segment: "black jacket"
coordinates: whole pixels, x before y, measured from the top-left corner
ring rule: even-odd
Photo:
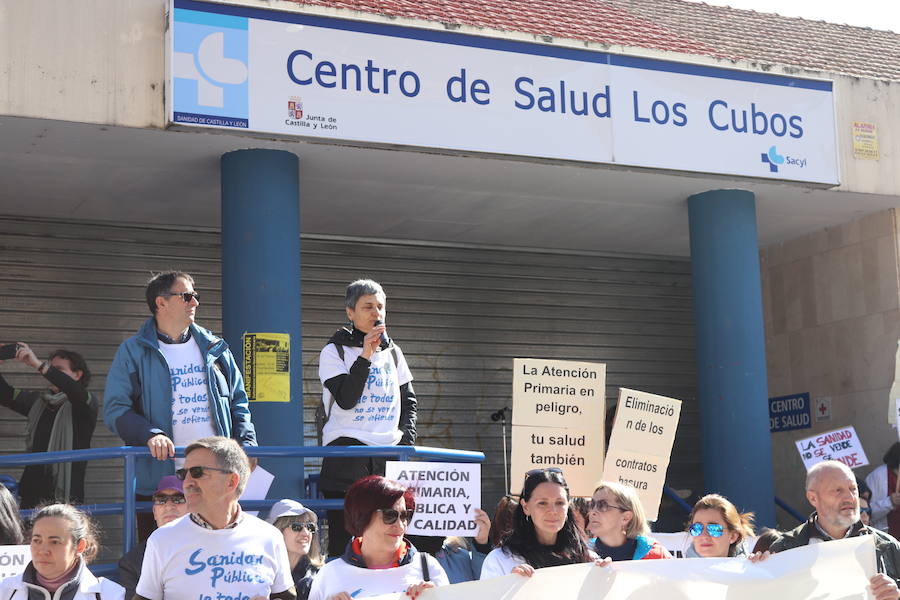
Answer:
[[[900,585],[900,542],[888,534],[874,528],[863,525],[862,522],[858,522],[851,527],[849,537],[868,535],[874,536],[877,567],[878,571],[887,575]],[[772,544],[770,552],[775,553],[803,546],[808,545],[811,537],[824,539],[815,524],[816,514],[815,511],[810,517],[807,522],[790,531],[783,533],[781,538]]]

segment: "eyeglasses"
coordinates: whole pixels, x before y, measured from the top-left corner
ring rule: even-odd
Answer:
[[[159,494],[161,495],[154,495],[152,498],[154,505],[162,506],[170,502],[174,505],[184,504],[186,501],[185,497],[181,494],[175,495]]]
[[[399,511],[395,509],[376,509],[382,513],[382,520],[385,525],[390,525],[395,524],[399,518],[403,523],[408,524],[411,520],[414,514],[415,510],[409,510]]]
[[[185,303],[189,303],[193,300],[197,300],[199,304],[199,294],[195,292],[165,292],[158,295],[167,297],[176,296],[180,296]]]
[[[589,503],[589,510],[591,510],[603,513],[607,512],[612,509],[616,509],[623,512],[629,511],[630,509],[608,503],[606,500],[598,500],[600,501],[591,500]]]
[[[312,522],[294,522],[290,524],[291,531],[299,533],[305,529],[312,534],[316,534],[318,530],[317,524]]]
[[[176,470],[175,474],[178,479],[184,481],[188,473],[194,479],[198,479],[203,477],[205,471],[216,471],[224,473],[232,473],[233,471],[214,467],[204,466],[193,466],[188,468],[183,468]]]
[[[710,537],[717,538],[721,537],[724,532],[724,526],[720,524],[710,523],[705,526],[706,531]],[[703,534],[704,526],[702,523],[693,523],[688,530],[689,534],[693,537],[697,537]]]
[[[861,507],[860,510],[861,513],[865,513],[871,515],[872,511],[870,507]]]

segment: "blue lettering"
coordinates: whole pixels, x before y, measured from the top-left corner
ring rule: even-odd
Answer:
[[[529,92],[523,89],[521,84],[526,83],[530,86],[534,84],[533,80],[527,77],[518,77],[515,82],[515,88],[518,93],[524,96],[528,99],[528,102],[522,104],[518,101],[515,102],[515,107],[520,109],[527,110],[531,109],[535,103],[534,96]]]
[[[686,104],[678,102],[674,104],[672,110],[674,116],[673,117],[672,123],[676,126],[682,127],[686,125],[688,120],[685,112],[686,108]]]
[[[413,71],[404,71],[399,78],[401,93],[408,97],[418,96],[421,86],[419,78]],[[411,78],[416,86],[412,90],[408,90],[405,82]]]
[[[790,133],[790,137],[795,138],[799,138],[803,136],[803,129],[801,125],[802,117],[795,115],[789,118],[789,122],[790,126],[793,131]]]
[[[708,111],[708,116],[711,126],[717,130],[722,131],[728,131],[728,125],[719,125],[716,120],[714,116],[714,109],[719,106],[727,109],[728,106],[726,102],[722,100],[716,100],[710,103]]]
[[[294,59],[298,56],[303,56],[311,60],[313,58],[310,52],[303,50],[295,50],[288,56],[287,63],[287,70],[289,78],[295,83],[299,85],[308,85],[312,83],[312,78],[298,79],[294,73],[293,64]]]
[[[633,113],[635,122],[640,122],[649,123],[651,118],[647,117],[639,117],[639,102],[638,93],[635,89],[633,92]]]
[[[328,61],[321,61],[316,65],[315,74],[316,80],[321,87],[328,88],[332,88],[336,87],[336,83],[334,81],[328,82],[324,81],[322,77],[336,77],[337,71],[335,65]]]
[[[191,554],[189,558],[189,564],[196,568],[185,568],[185,575],[193,575],[202,572],[205,568],[205,563],[197,559],[202,549],[197,549]]]

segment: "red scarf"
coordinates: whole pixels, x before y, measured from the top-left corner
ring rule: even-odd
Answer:
[[[404,539],[400,544],[395,553],[393,562],[385,565],[366,565],[367,568],[374,569],[380,569],[395,568],[400,566],[401,561],[408,551],[408,546]],[[361,551],[362,539],[360,536],[353,539],[352,546],[352,551],[356,554],[361,557],[362,555]]]

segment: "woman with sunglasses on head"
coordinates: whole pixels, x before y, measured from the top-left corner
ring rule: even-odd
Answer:
[[[77,600],[124,600],[124,588],[110,580],[94,576],[87,567],[97,553],[99,546],[94,527],[87,515],[69,504],[52,504],[38,508],[33,515],[33,522],[29,536],[31,559],[23,573],[6,578],[0,582],[0,596],[3,600],[54,599]]]
[[[650,530],[642,506],[635,490],[615,482],[602,481],[594,492],[590,506],[588,527],[596,537],[594,551],[602,558],[614,561],[650,559],[667,559],[672,557],[666,549],[649,535]]]
[[[410,598],[415,598],[425,589],[449,583],[446,574],[436,559],[418,551],[404,536],[415,509],[412,491],[398,483],[376,475],[371,475],[357,481],[350,487],[344,500],[344,524],[351,537],[342,556],[324,565],[314,579],[309,596],[309,600],[347,600],[403,592]]]
[[[743,539],[754,537],[753,520],[753,513],[739,513],[735,506],[727,499],[717,494],[710,494],[697,501],[692,510],[687,529],[692,541],[691,546],[686,553],[686,557],[725,557],[746,556],[747,552],[743,545]]]
[[[307,600],[309,595],[313,579],[323,564],[319,543],[317,517],[315,513],[298,502],[290,499],[282,499],[273,506],[267,520],[282,532],[284,538],[297,595],[297,600]]]
[[[499,547],[488,554],[482,566],[481,580],[514,573],[529,577],[539,568],[589,562],[595,558],[589,550],[576,523],[570,503],[571,499],[567,484],[560,469],[536,469],[527,473],[520,499],[514,513],[512,530],[503,538]]]

